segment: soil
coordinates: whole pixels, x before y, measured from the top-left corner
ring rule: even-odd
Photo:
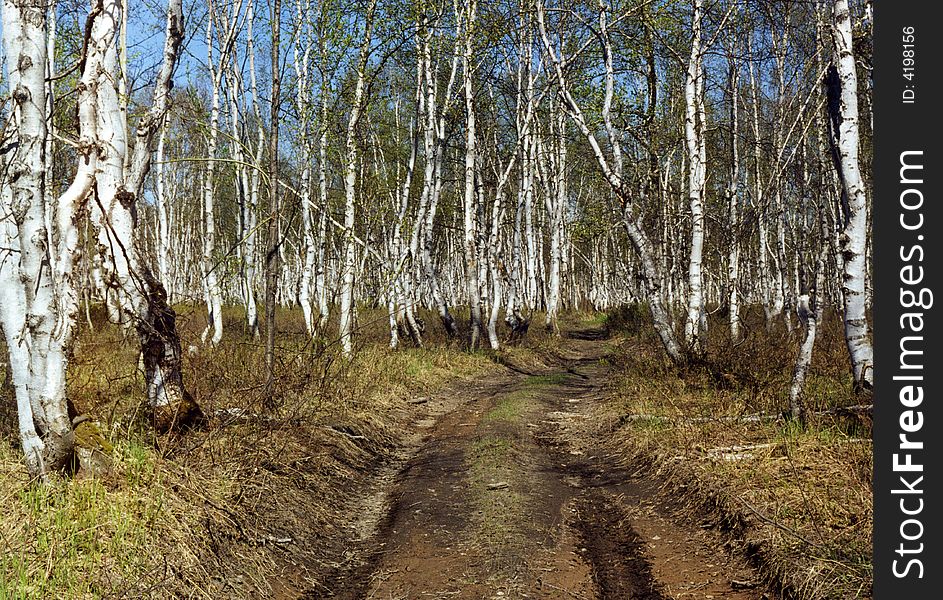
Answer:
[[[594,409],[606,398],[608,342],[602,329],[585,329],[568,333],[555,366],[532,375],[518,370],[500,377],[453,389],[427,401],[428,407],[400,456],[363,491],[342,563],[316,589],[308,590],[302,598],[347,600],[492,599],[557,599],[610,600],[680,598],[757,599],[771,596],[744,558],[725,549],[723,539],[659,491],[659,482],[628,465],[605,443],[609,424],[596,422]]]

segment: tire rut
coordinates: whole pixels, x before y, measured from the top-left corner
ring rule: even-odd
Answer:
[[[568,334],[559,365],[533,377],[517,372],[492,382],[455,391],[454,408],[425,423],[428,435],[418,440],[414,452],[386,482],[373,534],[351,545],[357,567],[339,571],[325,585],[304,598],[409,600],[427,598],[472,600],[518,598],[609,600],[680,598],[758,599],[766,596],[759,590],[735,590],[730,582],[743,577],[744,564],[719,549],[720,544],[698,528],[678,523],[659,499],[656,483],[638,476],[600,442],[600,424],[593,422],[593,408],[605,399],[607,368],[601,360],[607,350],[603,330],[585,329]]]

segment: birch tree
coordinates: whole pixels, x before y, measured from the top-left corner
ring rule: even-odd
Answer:
[[[760,123],[760,89],[756,74],[756,68],[752,60],[747,64],[750,82],[751,114],[751,122],[753,137],[752,175],[753,193],[752,202],[756,217],[758,235],[757,240],[757,250],[758,292],[766,314],[767,327],[771,324],[774,310],[771,306],[769,257],[768,224],[768,211],[762,166],[764,162]],[[748,36],[748,54],[753,55],[753,47],[752,38]]]
[[[702,268],[705,229],[703,200],[706,172],[704,129],[706,116],[703,110],[703,65],[701,36],[702,0],[694,0],[692,20],[692,43],[685,84],[685,138],[688,154],[688,193],[692,222],[688,278],[689,288],[685,326],[685,342],[690,349],[700,348],[699,331],[701,327],[704,299]],[[607,78],[607,98],[609,84]]]
[[[297,84],[296,107],[300,119],[298,138],[302,159],[299,198],[302,215],[302,237],[304,257],[299,294],[299,298],[308,335],[314,335],[317,327],[313,303],[314,281],[316,266],[317,251],[312,210],[313,206],[313,175],[311,166],[314,161],[312,140],[310,138],[311,109],[310,104],[310,57],[313,45],[308,35],[309,17],[301,1],[297,0],[295,7],[299,42],[294,45],[293,67],[295,71]]]
[[[167,302],[167,294],[163,285],[140,259],[134,237],[137,210],[136,205],[152,162],[152,141],[168,109],[172,78],[184,35],[182,0],[169,0],[162,62],[156,78],[152,103],[136,125],[133,155],[127,160],[127,123],[114,119],[119,101],[114,75],[116,49],[112,43],[105,49],[98,78],[97,112],[98,116],[98,143],[103,149],[95,180],[96,203],[90,213],[106,258],[101,262],[112,284],[125,300],[121,302],[135,326],[140,341],[147,396],[153,412],[153,422],[158,429],[164,430],[202,419],[202,412],[183,385],[181,344],[176,327],[176,314]],[[119,3],[114,0],[104,0],[102,4],[103,26],[115,31],[115,19],[120,13]]]
[[[797,311],[800,322],[805,327],[805,335],[795,365],[789,392],[789,409],[791,417],[804,426],[806,418],[807,409],[804,397],[804,387],[808,371],[811,363],[818,325],[822,320],[824,313],[824,302],[825,260],[829,247],[822,239],[821,247],[815,266],[814,285],[804,293],[800,295],[797,301]],[[824,213],[820,218],[820,232],[824,237],[826,230]]]
[[[229,14],[222,14],[211,1],[206,30],[207,64],[211,81],[211,96],[209,120],[207,134],[207,160],[205,165],[202,194],[203,206],[203,270],[205,281],[207,312],[207,327],[201,338],[205,343],[208,337],[211,346],[218,346],[223,334],[222,306],[223,302],[216,251],[215,177],[220,124],[222,86],[236,35],[239,30],[242,5],[242,1],[237,1],[230,8]],[[214,44],[217,37],[220,42],[220,55],[218,65],[214,61]],[[216,29],[220,32],[214,36]]]
[[[545,51],[552,66],[552,74],[558,87],[565,110],[591,147],[593,155],[606,181],[622,204],[622,222],[640,263],[642,282],[652,315],[655,328],[669,357],[676,363],[684,363],[684,355],[678,343],[665,306],[661,284],[661,277],[654,260],[651,244],[639,221],[638,209],[623,178],[623,163],[620,140],[611,116],[612,86],[607,84],[602,112],[603,123],[611,150],[611,157],[607,157],[580,107],[570,92],[568,80],[564,68],[565,57],[551,41],[546,26],[545,12],[542,1],[536,2],[538,26]],[[603,51],[607,82],[614,79],[611,46],[607,35],[601,33],[600,38]],[[599,9],[600,32],[605,31],[606,15],[610,8],[602,3]]]
[[[836,0],[833,5],[832,34],[835,51],[835,63],[829,68],[828,87],[828,103],[831,120],[831,138],[842,185],[842,205],[844,216],[844,225],[841,235],[841,252],[844,269],[842,283],[845,335],[856,389],[871,389],[873,382],[873,353],[870,330],[867,319],[865,290],[866,250],[868,234],[868,212],[864,183],[861,175],[859,151],[859,126],[857,74],[852,45],[852,28],[847,0]]]
[[[377,0],[370,0],[364,17],[364,31],[356,65],[356,80],[347,127],[346,150],[344,173],[345,213],[344,214],[344,245],[341,278],[340,305],[340,323],[339,328],[342,351],[347,355],[351,355],[353,350],[352,339],[354,325],[355,293],[354,285],[355,281],[356,250],[354,230],[355,223],[358,146],[357,129],[364,110],[367,62],[369,57],[375,12]]]
[[[328,105],[330,88],[327,67],[328,58],[326,45],[327,21],[326,17],[327,3],[323,2],[319,18],[319,66],[321,78],[320,95],[320,133],[318,137],[318,186],[320,211],[318,222],[316,268],[316,278],[317,300],[319,316],[316,326],[316,332],[322,332],[327,323],[329,315],[326,262],[327,262],[328,213],[329,209],[327,183],[328,139]]]
[[[520,338],[525,334],[529,326],[529,319],[522,313],[527,295],[524,283],[526,270],[521,252],[525,238],[524,229],[525,217],[531,203],[528,198],[533,194],[534,166],[532,147],[532,133],[535,109],[534,84],[535,72],[533,61],[534,47],[532,18],[522,12],[521,19],[521,29],[525,32],[519,43],[516,94],[515,129],[521,145],[520,156],[520,172],[509,255],[510,266],[506,268],[508,279],[508,287],[505,314],[505,324],[511,329],[511,338]]]
[[[565,264],[564,255],[568,244],[565,236],[566,214],[568,205],[566,115],[556,104],[551,104],[551,122],[553,134],[549,155],[553,182],[551,193],[547,198],[547,211],[549,215],[549,236],[550,240],[548,288],[545,326],[554,331],[558,331],[557,321],[562,292],[562,270]]]
[[[9,60],[9,82],[14,104],[12,119],[17,151],[9,158],[1,194],[0,237],[5,255],[0,263],[1,300],[0,311],[18,405],[20,435],[30,473],[40,477],[64,466],[72,455],[73,439],[65,391],[66,373],[73,342],[79,300],[73,269],[79,253],[79,217],[90,207],[108,260],[103,261],[110,283],[119,293],[119,305],[136,325],[142,345],[148,394],[157,419],[173,421],[199,411],[183,388],[178,364],[162,350],[166,344],[179,346],[173,323],[173,312],[156,314],[167,302],[159,282],[145,269],[137,269],[137,252],[132,240],[134,203],[150,164],[150,143],[166,108],[169,83],[182,35],[180,1],[170,1],[164,62],[158,75],[154,102],[135,130],[136,149],[126,168],[127,128],[118,97],[116,33],[121,19],[121,3],[105,0],[93,1],[86,28],[85,54],[80,65],[81,76],[77,92],[79,140],[74,144],[79,156],[75,178],[55,202],[48,197],[44,152],[48,149],[46,67],[47,11],[34,3],[8,0],[3,6],[4,51]]]
[[[79,165],[71,185],[56,202],[47,198],[47,88],[45,78],[47,59],[45,7],[29,1],[7,0],[3,4],[3,46],[8,68],[8,84],[12,99],[12,133],[4,132],[16,144],[11,156],[4,158],[4,177],[0,189],[0,318],[9,354],[9,365],[17,404],[19,436],[30,474],[44,479],[49,472],[63,468],[72,455],[74,440],[67,408],[66,371],[72,345],[78,301],[73,274],[79,235],[75,221],[84,207],[93,184],[100,150],[96,145],[98,72],[103,68],[105,48],[114,40],[114,30],[102,16],[100,6],[89,16],[87,49],[78,91]]]
[[[440,100],[439,88],[435,75],[438,70],[432,56],[432,45],[433,27],[428,23],[420,31],[422,48],[421,59],[425,89],[425,124],[423,138],[425,162],[421,204],[425,205],[424,217],[417,226],[421,231],[421,254],[422,274],[416,279],[422,279],[429,288],[432,300],[449,337],[454,339],[459,333],[457,324],[449,309],[446,297],[442,292],[439,280],[439,271],[433,260],[434,238],[434,229],[439,202],[442,195],[447,116],[453,101],[453,89],[456,79],[461,55],[460,51],[462,24],[456,13],[456,28],[455,51],[452,55],[447,83]]]
[[[269,208],[267,228],[267,244],[264,267],[265,271],[265,345],[266,389],[269,389],[274,379],[275,371],[276,301],[277,303],[278,274],[282,249],[280,223],[279,154],[278,139],[280,112],[280,80],[281,76],[280,49],[281,0],[274,0],[271,9],[272,43],[271,54],[271,94],[270,100],[269,171],[268,176]]]
[[[739,67],[734,56],[734,52],[732,48],[728,52],[728,91],[730,98],[730,169],[729,180],[726,192],[727,199],[728,223],[732,230],[728,251],[727,290],[728,321],[731,339],[735,342],[739,341],[741,335],[740,308],[740,208],[739,189],[740,167],[739,140]]]
[[[258,220],[261,184],[261,167],[266,139],[266,135],[259,96],[255,58],[255,1],[250,0],[246,9],[247,35],[247,54],[252,112],[256,131],[256,136],[253,166],[249,175],[248,193],[245,222],[245,233],[242,239],[243,254],[246,258],[244,266],[244,286],[247,326],[250,334],[255,338],[259,338],[259,328],[256,289],[256,259],[259,226]]]
[[[470,310],[470,326],[469,341],[471,349],[477,347],[482,325],[482,314],[479,283],[479,264],[477,242],[478,231],[476,189],[477,161],[477,148],[473,58],[473,43],[477,6],[476,0],[467,0],[463,15],[465,26],[462,57],[463,79],[466,119],[464,176],[463,223],[464,239],[466,292]]]

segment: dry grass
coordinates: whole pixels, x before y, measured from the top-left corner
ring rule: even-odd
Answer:
[[[426,314],[428,349],[387,350],[385,314],[363,310],[356,358],[345,362],[329,340],[308,340],[298,312],[280,313],[279,374],[272,397],[264,397],[261,345],[243,335],[240,313],[227,311],[227,337],[218,349],[203,349],[198,340],[206,321],[201,311],[180,308],[183,345],[200,348],[186,359],[187,384],[208,415],[235,408],[230,417],[215,417],[208,429],[159,438],[147,427],[133,345],[117,329],[99,324],[94,332],[82,330],[69,376],[69,394],[81,411],[94,415],[115,447],[113,477],[80,482],[59,480],[43,487],[29,481],[13,441],[0,443],[0,598],[292,597],[333,584],[331,577],[349,567],[350,512],[371,468],[388,460],[417,409],[407,399],[429,394],[458,379],[479,376],[498,369],[497,362],[535,373],[554,355],[555,345],[536,318],[524,346],[508,348],[495,357],[487,352],[468,353],[443,338],[435,316]],[[667,363],[640,310],[629,310],[611,315],[606,324],[624,340],[614,358],[614,397],[600,417],[617,432],[612,438],[634,462],[658,466],[670,490],[682,494],[698,512],[709,506],[718,519],[789,593],[800,598],[860,597],[871,594],[871,443],[866,426],[819,417],[804,432],[775,418],[751,423],[725,418],[782,412],[799,337],[778,327],[767,333],[755,315],[748,323],[746,341],[732,346],[717,322],[702,364],[680,374]],[[809,408],[814,411],[851,403],[847,362],[840,329],[833,316],[821,330],[807,389]],[[751,445],[757,448],[724,451],[726,447]],[[269,399],[278,407],[273,412],[262,408]],[[732,461],[725,454],[748,454]]]
[[[114,448],[114,476],[94,481],[55,480],[44,487],[28,480],[12,435],[0,443],[0,598],[200,597],[295,597],[329,583],[330,576],[345,569],[351,532],[344,528],[358,491],[366,485],[366,472],[389,458],[418,408],[407,400],[429,394],[450,383],[501,369],[489,352],[470,353],[445,340],[435,316],[426,314],[428,349],[388,350],[385,314],[375,310],[362,310],[355,359],[343,360],[332,340],[309,340],[298,311],[279,313],[278,376],[272,395],[264,398],[264,365],[261,344],[244,335],[239,312],[226,311],[227,336],[217,349],[204,348],[198,341],[206,320],[201,311],[178,307],[183,346],[197,349],[185,361],[186,384],[212,421],[206,429],[173,436],[157,436],[148,428],[133,341],[95,315],[95,332],[83,327],[69,374],[69,394],[80,411],[94,415]],[[525,345],[547,344],[547,336],[535,328]],[[534,351],[516,347],[510,351],[525,363]],[[274,401],[275,410],[262,409]]]
[[[798,332],[790,334],[780,327],[766,333],[761,317],[752,314],[747,340],[734,347],[722,333],[712,335],[703,363],[680,375],[667,364],[648,328],[633,328],[634,317],[613,319],[613,330],[635,331],[622,341],[613,399],[605,415],[617,430],[617,442],[634,461],[657,471],[673,494],[685,496],[693,510],[712,512],[762,565],[772,581],[780,585],[788,596],[803,598],[855,598],[871,596],[872,498],[871,494],[872,450],[869,425],[825,416],[813,417],[805,430],[779,416],[787,407],[787,391],[798,346]],[[849,371],[838,319],[832,316],[820,331],[806,395],[810,410],[819,411],[857,402],[851,396]],[[766,415],[759,421],[738,420],[744,415]],[[717,322],[713,330],[722,332],[725,324]]]

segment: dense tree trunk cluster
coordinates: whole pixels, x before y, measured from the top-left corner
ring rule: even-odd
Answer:
[[[748,306],[763,306],[768,326],[793,329],[796,315],[805,335],[789,400],[797,418],[816,329],[828,305],[842,311],[853,379],[860,390],[871,385],[869,202],[870,106],[867,70],[871,18],[858,3],[715,2],[522,0],[498,5],[471,0],[392,2],[217,0],[193,7],[186,21],[204,28],[184,54],[182,0],[171,0],[160,10],[166,39],[156,73],[128,61],[153,49],[145,39],[129,54],[128,32],[140,32],[156,18],[115,0],[93,0],[80,12],[85,31],[61,30],[62,15],[76,16],[73,4],[3,1],[3,55],[6,62],[0,229],[0,311],[27,462],[35,475],[63,466],[72,452],[64,380],[81,305],[102,302],[113,318],[138,334],[155,421],[163,430],[200,414],[183,385],[173,303],[206,304],[205,344],[215,346],[228,335],[265,336],[268,379],[275,377],[276,306],[300,307],[309,336],[336,340],[347,356],[357,351],[358,307],[382,307],[388,315],[390,347],[421,346],[431,326],[470,347],[499,347],[524,335],[537,312],[552,331],[564,309],[606,310],[633,301],[646,305],[668,358],[681,366],[703,355],[709,313],[722,313],[732,343],[749,335],[743,315]],[[224,332],[225,306],[244,307],[244,329]],[[440,323],[422,322],[420,307],[434,310]],[[259,324],[259,295],[264,296],[264,327]]]

